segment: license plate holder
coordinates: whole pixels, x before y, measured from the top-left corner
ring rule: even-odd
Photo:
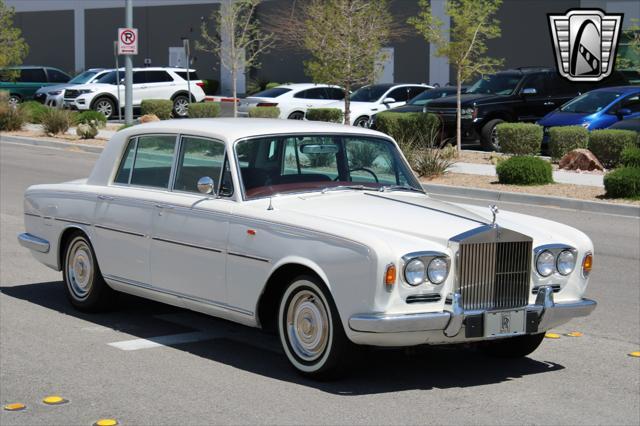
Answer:
[[[516,310],[509,310],[485,312],[484,317],[484,337],[497,337],[521,335],[525,333],[526,319],[526,312],[523,308]]]

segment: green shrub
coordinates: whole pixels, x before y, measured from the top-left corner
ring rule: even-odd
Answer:
[[[254,118],[279,118],[280,113],[280,109],[277,107],[256,107],[249,109],[249,117]]]
[[[74,115],[69,111],[55,108],[50,108],[42,114],[41,123],[46,134],[54,135],[66,132],[73,122]]]
[[[636,132],[629,130],[623,130],[606,129],[602,130],[595,130],[590,133],[588,145],[589,149],[600,161],[606,168],[613,168],[620,164],[620,156],[625,147],[635,145],[637,137]]]
[[[621,162],[624,166],[629,167],[635,167],[640,168],[640,147],[632,146],[628,146],[622,151],[621,156]]]
[[[79,112],[77,116],[74,117],[75,124],[90,124],[95,126],[99,128],[103,128],[106,127],[107,119],[105,115],[97,111],[89,110],[87,111]]]
[[[552,168],[550,163],[540,158],[531,156],[516,156],[503,161],[496,166],[499,182],[504,184],[525,185],[541,185],[553,183],[552,172]]]
[[[427,114],[418,112],[414,113],[380,112],[376,117],[376,129],[391,136],[401,145],[405,144],[417,135],[429,136],[423,140],[431,140],[431,137],[439,132],[440,126],[440,119],[434,114]],[[421,148],[427,148],[426,146]]]
[[[220,113],[221,108],[220,103],[216,102],[202,102],[200,103],[190,103],[188,107],[188,114],[189,118],[212,118],[217,117]]]
[[[506,123],[497,124],[496,128],[501,152],[516,155],[535,155],[540,152],[543,136],[543,127],[539,125],[531,123]]]
[[[170,119],[172,113],[173,107],[173,103],[171,100],[159,99],[150,99],[148,100],[143,100],[141,103],[141,114],[144,115],[151,114],[156,115],[159,119],[163,120]]]
[[[265,85],[265,89],[269,89],[277,87],[281,85],[280,83],[274,82],[270,82]]]
[[[8,105],[5,101],[4,103],[0,103],[0,131],[14,131],[21,130],[23,126],[25,121],[25,117],[22,111],[18,108],[14,108]]]
[[[343,123],[343,117],[344,115],[341,109],[335,108],[309,108],[306,113],[306,119],[312,121],[318,121],[339,123]]]
[[[43,113],[47,111],[50,107],[46,106],[40,102],[34,101],[27,101],[19,105],[20,110],[23,112],[25,121],[28,122],[37,124],[41,123]]]
[[[581,126],[560,126],[558,127],[551,127],[549,130],[549,148],[552,159],[557,160],[561,159],[567,153],[575,149],[584,148],[588,148],[588,142],[589,134],[588,130]]]
[[[606,192],[606,196],[612,198],[633,198],[640,197],[640,167],[621,167],[606,174],[604,178],[604,184]]]

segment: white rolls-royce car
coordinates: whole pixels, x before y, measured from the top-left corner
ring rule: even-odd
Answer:
[[[67,297],[76,308],[88,311],[109,308],[116,292],[125,292],[277,332],[288,360],[299,372],[316,377],[332,375],[342,368],[357,345],[380,346],[469,343],[498,356],[522,357],[537,349],[546,331],[592,311],[597,303],[584,297],[593,261],[593,246],[588,236],[573,228],[539,218],[482,207],[446,203],[427,196],[392,138],[369,129],[319,122],[238,118],[163,121],[134,126],[117,133],[108,143],[88,179],[29,187],[24,198],[25,232],[17,238],[40,262],[63,273]]]

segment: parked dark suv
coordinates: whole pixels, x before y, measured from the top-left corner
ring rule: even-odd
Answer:
[[[503,71],[481,78],[462,95],[461,103],[462,133],[463,144],[475,144],[480,142],[484,149],[495,150],[499,147],[495,129],[496,125],[502,122],[534,122],[578,95],[598,87],[628,85],[628,77],[616,72],[601,82],[595,83],[579,83],[571,82],[559,76],[554,69],[539,67],[526,67]],[[445,137],[455,137],[456,129],[456,96],[451,96],[434,100],[427,105],[427,111],[440,115],[443,121]]]

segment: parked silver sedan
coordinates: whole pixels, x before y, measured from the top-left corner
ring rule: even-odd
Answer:
[[[67,83],[53,86],[44,86],[37,90],[34,96],[35,100],[48,106],[62,108],[65,89],[78,84],[89,84],[95,82],[100,78],[110,71],[110,69],[92,68],[81,73],[76,76]]]

